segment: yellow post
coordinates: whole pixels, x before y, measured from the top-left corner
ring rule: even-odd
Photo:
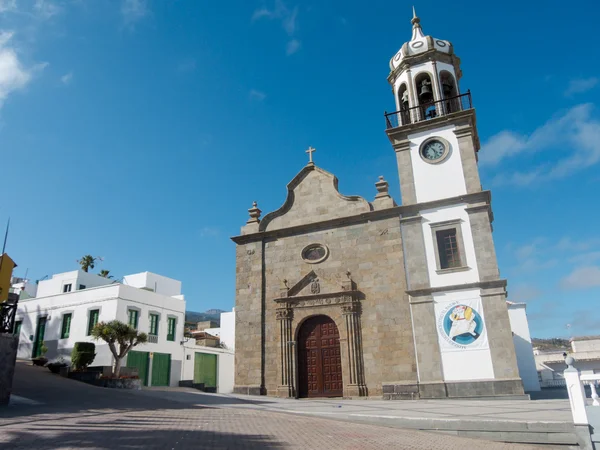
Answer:
[[[17,266],[13,260],[5,253],[0,256],[0,303],[6,302],[8,298],[9,290],[11,285],[10,282],[12,275],[13,269]]]

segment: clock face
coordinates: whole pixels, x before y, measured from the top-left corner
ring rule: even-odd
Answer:
[[[425,144],[422,148],[421,152],[424,159],[431,161],[436,161],[441,159],[445,155],[446,149],[444,144],[438,140],[431,140]]]

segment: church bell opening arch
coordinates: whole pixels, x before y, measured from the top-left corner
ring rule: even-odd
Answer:
[[[317,315],[308,318],[299,326],[297,338],[298,376],[298,396],[302,398],[311,397],[343,397],[343,383],[340,335],[337,325],[331,318],[325,315]]]

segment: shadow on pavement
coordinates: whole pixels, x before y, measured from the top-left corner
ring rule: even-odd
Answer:
[[[270,402],[251,399],[246,400],[222,395],[206,394],[192,389],[170,388],[153,388],[136,391],[97,387],[53,374],[47,368],[31,366],[28,362],[20,361],[16,364],[13,385],[13,395],[37,402],[37,405],[15,402],[7,407],[0,407],[0,426],[24,421],[26,417],[58,413],[94,415],[103,412],[146,410],[151,409],[198,409],[221,405],[233,405],[238,404],[257,405]]]
[[[117,420],[95,424],[62,425],[36,426],[35,432],[27,431],[8,430],[3,433],[2,448],[13,449],[21,448],[26,449],[87,448],[103,449],[134,448],[138,449],[159,448],[171,449],[176,448],[247,449],[251,450],[266,449],[279,449],[284,448],[284,444],[266,435],[252,435],[236,434],[213,431],[178,429],[174,424],[173,429],[157,429],[152,420]],[[166,421],[161,418],[160,424],[164,426]],[[139,429],[145,426],[150,427],[146,429]]]
[[[227,394],[208,394],[190,388],[185,390],[173,389],[146,389],[132,393],[139,397],[148,397],[164,399],[192,405],[197,404],[209,406],[230,405],[252,405],[273,404],[273,401],[265,400],[259,400],[259,397],[240,398],[226,395]]]

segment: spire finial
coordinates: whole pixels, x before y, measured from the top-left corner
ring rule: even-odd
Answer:
[[[420,28],[420,18],[416,15],[416,11],[414,5],[413,7],[413,17],[411,21],[411,22],[413,25],[413,29],[418,28]]]
[[[414,5],[413,7],[413,17],[411,20],[411,22],[413,26],[413,32],[411,40],[412,41],[416,40],[420,38],[424,38],[420,23],[420,18],[416,15],[416,11]]]

